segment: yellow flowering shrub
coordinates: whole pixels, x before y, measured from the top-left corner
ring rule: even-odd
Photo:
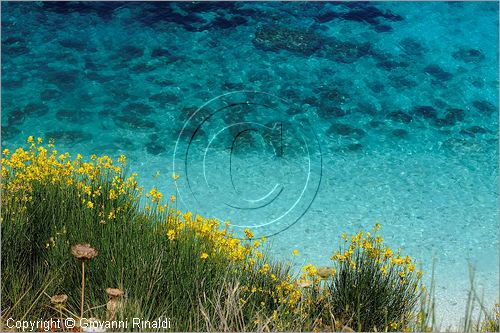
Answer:
[[[422,272],[416,269],[416,262],[408,256],[402,256],[400,249],[394,251],[387,246],[379,233],[380,225],[376,224],[370,232],[361,231],[350,236],[343,234],[342,238],[343,246],[331,256],[336,272],[329,286],[330,292],[330,301],[333,307],[333,313],[339,320],[350,321],[349,326],[359,330],[386,330],[394,331],[403,330],[414,314],[415,306],[420,297]]]

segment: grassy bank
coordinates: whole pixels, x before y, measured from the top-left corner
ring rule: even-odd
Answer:
[[[355,330],[370,331],[432,330],[432,287],[428,292],[421,282],[421,274],[414,260],[386,246],[379,232],[379,224],[368,232],[342,236],[341,246],[332,256],[332,265],[328,267],[305,266],[300,274],[292,274],[288,265],[271,260],[266,254],[265,239],[255,239],[251,230],[246,230],[246,240],[240,240],[230,232],[228,223],[177,210],[175,196],[165,197],[155,188],[144,192],[135,179],[136,175],[123,172],[128,161],[121,155],[116,162],[105,156],[91,156],[88,160],[59,153],[51,143],[44,147],[42,140],[29,137],[27,147],[12,152],[4,149],[2,163],[1,261],[2,323],[11,317],[17,320],[29,320],[70,317],[98,318],[102,320],[130,320],[135,317],[151,320],[169,317],[172,331],[282,331],[286,330],[315,331]],[[476,329],[494,328],[494,315],[478,321]],[[77,244],[91,249],[87,258],[74,252]],[[138,204],[145,195],[147,202],[145,206]],[[108,288],[119,289],[116,293]]]

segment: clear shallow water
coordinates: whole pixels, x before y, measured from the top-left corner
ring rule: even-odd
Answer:
[[[178,193],[180,206],[232,221],[236,231],[252,225],[257,235],[270,235],[274,256],[300,264],[308,262],[324,265],[338,244],[339,234],[382,223],[385,240],[421,261],[428,273],[435,257],[439,316],[445,325],[456,322],[463,313],[468,283],[468,261],[474,264],[488,304],[498,298],[498,3],[386,3],[366,4],[320,3],[144,4],[111,2],[98,4],[2,3],[2,146],[15,148],[29,135],[55,138],[59,148],[75,153],[126,154],[134,171],[138,171],[146,188],[156,185],[166,193]],[[176,187],[170,176],[172,170],[181,175]],[[292,248],[300,250],[300,257],[291,257]]]

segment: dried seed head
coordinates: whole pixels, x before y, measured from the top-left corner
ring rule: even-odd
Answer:
[[[68,298],[67,295],[63,294],[59,294],[51,297],[51,302],[54,304],[62,304],[66,302]]]
[[[332,277],[336,272],[334,268],[332,267],[318,267],[317,269],[317,273],[321,278],[326,279]]]
[[[107,287],[106,292],[111,298],[119,297],[123,295],[124,293],[123,291],[117,288],[108,288]]]
[[[77,244],[72,247],[71,250],[72,255],[77,259],[88,260],[92,259],[97,256],[98,252],[88,244]]]
[[[313,285],[313,282],[311,281],[298,281],[297,284],[298,287],[301,288],[307,288]]]

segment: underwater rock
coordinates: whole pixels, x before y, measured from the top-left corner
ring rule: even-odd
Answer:
[[[477,126],[472,126],[465,129],[460,130],[460,134],[467,135],[475,138],[476,134],[485,134],[489,132],[488,130],[480,126],[479,126],[475,125]]]
[[[86,43],[75,39],[71,39],[67,38],[69,39],[63,39],[59,41],[59,44],[64,47],[67,48],[79,51],[85,51],[87,46]]]
[[[303,103],[312,106],[316,105],[318,103],[318,99],[317,98],[313,96],[309,96],[309,97],[304,98]]]
[[[378,33],[380,33],[389,32],[393,30],[391,26],[383,24],[378,24],[374,26],[374,30]]]
[[[255,31],[255,36],[252,41],[255,47],[267,51],[274,51],[285,50],[302,54],[308,56],[312,54],[322,47],[323,38],[311,31],[301,31],[279,26],[261,26]]]
[[[370,127],[375,128],[377,128],[381,126],[384,126],[385,124],[384,122],[376,120],[373,120],[368,123]]]
[[[97,15],[103,19],[110,19],[112,16],[115,9],[123,6],[123,4],[118,2],[91,2],[79,1],[69,2],[48,1],[40,3],[44,10],[52,11],[61,14],[84,13],[93,13]]]
[[[344,117],[347,113],[347,112],[339,107],[331,105],[332,104],[323,104],[323,105],[319,107],[317,112],[318,116],[324,119],[328,119]]]
[[[19,56],[29,52],[30,50],[29,48],[23,45],[9,45],[11,46],[6,46],[2,47],[2,55],[5,56]]]
[[[412,38],[406,38],[402,40],[399,44],[404,53],[410,56],[423,56],[427,51],[428,50],[424,47],[416,40]]]
[[[146,149],[147,152],[152,155],[158,155],[167,151],[164,144],[159,143],[155,141],[150,141],[145,145]]]
[[[479,50],[475,49],[472,49],[462,48],[452,54],[453,58],[462,61],[466,63],[478,63],[484,60],[485,58],[484,54]]]
[[[5,112],[5,107],[4,110],[4,114],[7,114],[7,122],[8,126],[19,125],[21,125],[25,120],[26,115],[22,110],[18,109],[16,109],[10,112]]]
[[[8,140],[12,139],[20,133],[21,133],[21,130],[16,127],[9,125],[7,126],[1,126],[1,135],[2,143],[4,140]]]
[[[151,82],[159,86],[163,87],[167,86],[171,86],[175,84],[175,82],[171,80],[167,79],[159,78],[155,76],[150,76],[145,79],[149,82]]]
[[[115,78],[112,76],[106,76],[99,73],[99,72],[90,71],[85,74],[85,75],[88,80],[95,81],[101,83],[106,83],[111,81]]]
[[[171,57],[172,55],[170,51],[164,48],[156,48],[152,50],[151,55],[152,58],[165,57]]]
[[[62,89],[60,90],[65,90],[74,88],[78,80],[79,76],[79,71],[75,70],[59,70],[52,68],[47,68],[45,72],[42,72],[41,76],[48,82],[56,85]]]
[[[391,132],[391,134],[395,137],[400,138],[404,138],[408,136],[409,132],[403,129],[396,129]]]
[[[210,28],[225,29],[235,28],[235,27],[246,24],[248,20],[244,17],[239,15],[235,15],[228,19],[224,17],[219,16],[214,19],[209,25]]]
[[[149,101],[158,103],[161,105],[169,104],[173,104],[178,103],[180,99],[175,93],[171,92],[162,92],[160,93],[154,94],[149,97]]]
[[[85,69],[91,71],[98,71],[104,68],[102,67],[104,66],[95,63],[91,57],[85,57],[84,62],[85,60],[84,67]]]
[[[279,91],[279,96],[289,100],[295,100],[299,99],[300,95],[299,91],[289,88],[284,88]]]
[[[33,102],[31,102],[26,105],[23,111],[27,116],[33,116],[40,117],[45,115],[48,113],[49,109],[47,105],[43,103]]]
[[[402,16],[395,14],[388,10],[385,13],[374,6],[368,6],[363,8],[357,8],[348,12],[343,14],[342,17],[345,20],[368,23],[369,24],[376,25],[380,23],[379,18],[383,18],[392,21],[399,21],[404,20]]]
[[[2,82],[2,88],[7,89],[11,89],[20,88],[23,86],[24,82],[25,81],[21,79],[19,80],[11,80],[3,79]]]
[[[150,72],[156,69],[156,66],[154,65],[144,63],[140,63],[131,67],[130,70],[133,73],[137,74],[141,73],[145,73]]]
[[[386,115],[386,118],[400,123],[408,124],[413,120],[412,116],[402,111],[398,111],[391,112]]]
[[[395,88],[400,89],[410,89],[414,88],[418,86],[417,82],[411,79],[410,79],[405,75],[390,75],[389,78],[390,85]]]
[[[123,59],[121,60],[128,61],[137,58],[141,57],[144,53],[144,49],[131,45],[121,47],[117,54],[117,57]]]
[[[453,75],[450,73],[444,70],[440,67],[440,66],[433,64],[424,68],[424,72],[432,76],[438,80],[441,81],[448,81],[452,79]]]
[[[52,89],[47,89],[43,91],[42,91],[40,95],[40,97],[42,100],[43,101],[48,101],[56,99],[62,96],[62,92],[58,91],[60,90]]]
[[[322,105],[333,102],[339,105],[341,105],[349,101],[351,96],[347,93],[343,91],[336,88],[329,89],[331,88],[326,89],[322,88],[320,91],[321,99],[321,103]]]
[[[91,122],[93,117],[93,113],[87,111],[75,110],[61,110],[56,113],[56,118],[61,121],[65,121],[70,122],[76,124],[85,124]]]
[[[375,81],[373,82],[368,82],[366,83],[367,87],[375,93],[380,93],[384,91],[385,87],[380,81]]]
[[[335,134],[343,136],[350,136],[358,139],[364,137],[366,133],[364,130],[345,124],[341,123],[333,123],[327,131],[327,134],[330,135]]]
[[[437,119],[437,111],[434,107],[430,106],[415,106],[412,111],[414,115],[433,120]]]
[[[483,100],[476,100],[472,102],[472,104],[480,113],[489,114],[490,114],[496,111],[497,109],[493,104],[487,101]]]
[[[408,62],[391,60],[385,60],[380,62],[379,61],[376,65],[378,69],[379,68],[387,71],[391,71],[398,68],[405,68],[409,66],[410,65]]]
[[[154,109],[150,106],[143,103],[129,103],[122,109],[122,113],[126,115],[131,114],[129,115],[140,116],[145,116],[154,113]]]
[[[25,41],[22,37],[18,36],[13,36],[3,39],[2,40],[2,45],[9,45],[21,43],[24,43]]]
[[[434,121],[434,125],[438,126],[439,127],[451,126],[455,125],[457,121],[462,121],[464,118],[464,114],[465,114],[464,110],[455,108],[451,108],[449,109],[448,109],[443,118],[438,118]]]
[[[64,131],[55,131],[47,132],[46,135],[47,140],[55,140],[56,143],[61,143],[66,144],[71,143],[71,144],[84,142],[92,139],[92,135],[86,132],[78,130],[68,130]]]
[[[346,63],[352,63],[356,61],[362,57],[369,55],[373,52],[372,45],[368,42],[361,43],[349,42],[343,42],[337,39],[333,38],[327,38],[329,39],[324,39],[322,48],[317,52],[318,56],[333,60],[337,62]]]
[[[471,80],[472,85],[477,88],[483,88],[484,86],[484,80],[480,78],[476,78]]]
[[[319,23],[326,23],[334,19],[342,17],[341,16],[341,15],[337,13],[332,11],[333,12],[329,12],[318,15],[314,17],[314,20]]]
[[[222,89],[225,91],[230,91],[243,90],[245,85],[241,82],[226,82],[222,85]]]
[[[465,112],[463,109],[455,108],[448,108],[447,111],[446,115],[445,113],[445,118],[449,118],[453,119],[457,121],[462,121],[464,120]]]
[[[144,119],[134,115],[125,115],[121,116],[118,116],[114,117],[115,124],[119,127],[121,128],[128,129],[138,129],[142,130],[147,129],[153,129],[156,127],[154,122],[149,120]]]

